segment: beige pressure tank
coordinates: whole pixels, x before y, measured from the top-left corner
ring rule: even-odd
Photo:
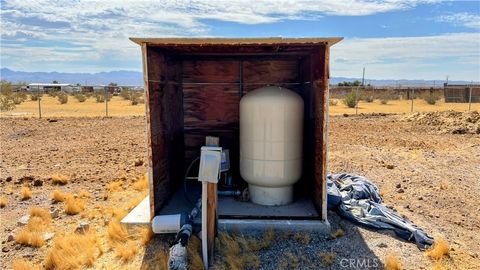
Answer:
[[[304,106],[302,98],[294,92],[284,88],[272,86],[267,86],[253,91],[242,97],[240,104],[240,172],[243,179],[248,183],[251,200],[255,203],[263,205],[284,205],[293,201],[293,184],[300,179],[302,171],[303,118]]]

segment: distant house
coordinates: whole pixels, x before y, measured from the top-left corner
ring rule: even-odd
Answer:
[[[61,91],[68,92],[73,92],[78,91],[81,89],[79,87],[71,85],[72,84],[58,83],[32,83],[27,86],[26,85],[26,90],[30,92],[40,91],[43,92]]]
[[[480,84],[452,84],[444,83],[444,95],[446,103],[467,103],[471,100],[472,103],[480,103]]]

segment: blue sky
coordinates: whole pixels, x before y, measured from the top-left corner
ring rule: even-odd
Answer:
[[[189,37],[208,36],[239,37],[319,37],[340,36],[346,38],[331,49],[331,75],[337,77],[361,77],[362,66],[366,67],[368,79],[445,79],[447,74],[453,80],[480,81],[480,1],[394,0],[347,0],[343,1],[305,0],[294,1],[290,0],[265,1],[261,0],[201,1],[164,0],[160,1],[135,0],[121,1],[106,0],[102,1],[80,0],[75,1],[17,0],[1,0],[1,66],[23,71],[91,72],[118,70],[141,70],[140,48],[127,39],[132,36],[140,37],[181,36]]]

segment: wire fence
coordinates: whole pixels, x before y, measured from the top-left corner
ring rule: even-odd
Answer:
[[[145,114],[143,104],[145,99],[143,89],[134,88],[129,86],[81,87],[71,88],[66,91],[60,88],[28,87],[24,85],[13,85],[2,85],[2,92],[0,96],[0,103],[2,111],[2,116],[51,117],[73,116],[77,117],[90,116],[140,116]],[[480,84],[470,85],[446,85],[438,87],[414,86],[408,87],[334,86],[330,86],[329,114],[340,114],[405,113],[452,110],[459,111],[480,110]]]
[[[106,117],[113,116],[144,115],[144,93],[143,89],[126,86],[84,87],[52,87],[32,86],[28,87],[23,85],[2,84],[2,90],[0,94],[0,105],[3,116],[35,116],[39,118],[46,117],[75,116],[102,116]]]
[[[330,113],[382,113],[403,113],[420,111],[421,112],[428,111],[451,110],[463,111],[470,110],[480,110],[480,85],[475,85],[447,85],[440,87],[378,87],[346,86],[331,86],[330,91]]]

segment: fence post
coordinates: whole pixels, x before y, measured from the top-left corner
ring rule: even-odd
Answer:
[[[41,112],[41,98],[38,84],[37,86],[37,93],[38,103],[39,119],[43,118],[42,117]]]
[[[411,98],[411,112],[413,112],[414,100],[414,88],[412,88],[412,92],[410,93],[412,93]]]
[[[469,110],[468,108],[469,112],[471,109],[472,95],[472,87],[469,87]]]
[[[105,107],[106,117],[108,117],[108,91],[106,86],[105,88]]]

